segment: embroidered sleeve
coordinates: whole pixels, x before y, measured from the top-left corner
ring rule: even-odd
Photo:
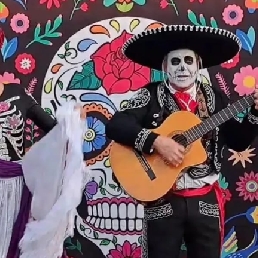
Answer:
[[[256,125],[258,125],[258,116],[255,115],[250,112],[249,111],[247,118],[250,123]]]
[[[147,88],[143,88],[129,100],[126,106],[122,111],[116,112],[106,126],[106,136],[118,143],[132,147],[141,152],[147,153],[151,153],[152,146],[154,142],[158,135],[149,130],[144,128],[144,121],[148,113],[148,109],[151,99],[151,93]]]
[[[121,111],[127,110],[130,109],[138,109],[144,107],[149,103],[150,99],[150,93],[148,89],[144,88],[142,88],[130,99],[128,101],[124,108],[121,109]]]

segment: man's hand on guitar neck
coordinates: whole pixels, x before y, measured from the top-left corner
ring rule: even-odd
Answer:
[[[164,158],[164,160],[175,166],[177,166],[181,164],[183,160],[185,151],[185,148],[172,139],[167,137],[162,136],[158,136],[154,142],[153,146],[156,151]]]

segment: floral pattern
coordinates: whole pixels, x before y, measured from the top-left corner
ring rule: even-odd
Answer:
[[[239,73],[236,73],[234,76],[233,83],[236,85],[235,90],[241,96],[247,95],[253,93],[255,89],[255,88],[258,84],[258,68],[253,68],[253,67],[249,65],[245,67],[243,67],[241,68]]]
[[[110,250],[109,254],[108,254],[107,258],[141,258],[141,248],[135,243],[131,244],[129,241],[125,241],[122,246],[117,244],[116,249],[114,249]]]
[[[121,200],[122,189],[111,175],[112,169],[108,158],[112,142],[105,135],[105,125],[112,116],[131,95],[150,81],[161,80],[163,74],[133,63],[124,56],[121,51],[122,44],[134,34],[147,29],[159,28],[164,23],[190,24],[226,28],[237,34],[242,44],[241,52],[230,60],[209,70],[209,76],[214,87],[219,86],[232,101],[240,96],[252,94],[258,82],[257,60],[258,56],[257,39],[257,22],[258,0],[232,1],[219,0],[216,9],[212,0],[190,0],[186,1],[170,0],[147,1],[143,0],[76,0],[72,1],[64,0],[12,0],[0,2],[0,20],[5,36],[1,45],[2,70],[0,76],[0,82],[7,87],[18,84],[35,97],[47,112],[54,117],[56,108],[67,100],[75,100],[83,103],[88,117],[85,122],[89,129],[85,134],[83,148],[85,161],[92,169],[91,179],[86,184],[80,206],[87,214],[90,204],[101,198],[111,203],[115,196],[121,196],[116,201]],[[219,182],[228,205],[227,220],[231,220],[236,229],[241,220],[246,220],[250,223],[245,232],[237,232],[237,239],[240,246],[244,246],[245,240],[253,237],[254,230],[258,223],[258,206],[254,205],[258,198],[256,189],[258,180],[256,171],[257,161],[256,149],[257,142],[240,152],[225,148],[220,152],[223,162],[222,173]],[[141,241],[136,235],[109,234],[104,236],[97,230],[86,229],[77,221],[75,236],[67,240],[65,245],[67,257],[80,258],[91,254],[97,248],[98,252],[93,254],[94,258],[113,257],[139,257]],[[25,141],[27,149],[42,137],[42,132],[32,120],[25,120]],[[10,115],[4,122],[11,132],[17,130],[18,118]],[[98,223],[100,228],[104,225],[100,218],[85,216],[85,220],[94,225]],[[10,104],[3,101],[0,105],[0,113],[9,112]],[[249,111],[248,109],[237,116],[241,122]],[[74,36],[82,29],[85,33],[79,39]],[[154,19],[150,22],[142,21],[143,16]],[[68,71],[74,74],[69,81]],[[103,23],[108,17],[114,17],[107,22]],[[103,207],[100,202],[97,207]]]
[[[105,144],[106,143],[105,130],[105,124],[96,118],[90,116],[86,118],[86,124],[88,127],[88,129],[85,134],[84,140],[83,151],[87,153],[90,152],[101,149]]]
[[[26,75],[32,73],[35,68],[35,60],[31,54],[30,54],[25,53],[23,54],[18,55],[15,61],[15,67],[19,73]]]
[[[16,76],[12,73],[4,72],[4,74],[2,75],[0,75],[0,83],[5,84],[20,84],[20,79],[14,77]]]
[[[244,16],[243,11],[241,7],[236,5],[228,5],[224,10],[222,14],[224,22],[227,24],[232,26],[237,25],[241,22],[242,22]]]
[[[150,81],[150,69],[134,63],[132,62],[123,55],[121,50],[123,45],[132,35],[123,30],[121,35],[110,43],[107,43],[101,46],[91,57],[95,65],[95,72],[98,77],[102,80],[103,86],[106,91],[108,95],[113,94],[120,94],[128,92],[130,90],[135,91],[139,89],[143,86]]]
[[[242,196],[245,201],[248,200],[252,202],[254,201],[258,201],[258,173],[254,173],[253,171],[249,173],[244,173],[244,176],[240,176],[239,179],[240,181],[236,183],[238,187],[236,189],[239,193],[239,195],[241,198]]]

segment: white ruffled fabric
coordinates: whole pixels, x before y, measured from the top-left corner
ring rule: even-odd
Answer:
[[[22,164],[25,181],[33,196],[32,200],[31,215],[35,220],[28,223],[23,237],[20,242],[21,253],[20,258],[57,258],[62,256],[63,250],[63,242],[69,236],[73,236],[74,228],[74,221],[76,213],[76,208],[80,203],[84,186],[89,178],[90,171],[85,167],[82,150],[83,138],[86,129],[85,122],[80,119],[79,111],[74,109],[75,103],[71,102],[61,107],[57,112],[57,118],[58,124],[41,140],[32,147],[23,159]]]

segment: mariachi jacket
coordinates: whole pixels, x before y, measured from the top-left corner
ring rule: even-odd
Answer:
[[[160,126],[165,119],[173,112],[179,111],[179,108],[175,100],[163,82],[148,83],[145,87],[144,87],[134,96],[129,100],[126,106],[123,110],[116,112],[109,122],[106,126],[106,133],[107,137],[121,144],[132,147],[143,153],[150,154],[154,142],[158,135],[150,130]],[[189,175],[193,178],[201,178],[206,176],[213,172],[219,173],[221,166],[219,155],[221,148],[225,145],[232,149],[239,152],[245,150],[252,143],[258,132],[258,112],[252,107],[250,113],[240,122],[233,118],[214,130],[212,138],[207,141],[205,146],[210,162],[204,170],[197,167],[189,171]],[[229,103],[227,96],[221,91],[208,85],[200,85],[202,91],[205,99],[209,115],[216,113],[227,106]]]

